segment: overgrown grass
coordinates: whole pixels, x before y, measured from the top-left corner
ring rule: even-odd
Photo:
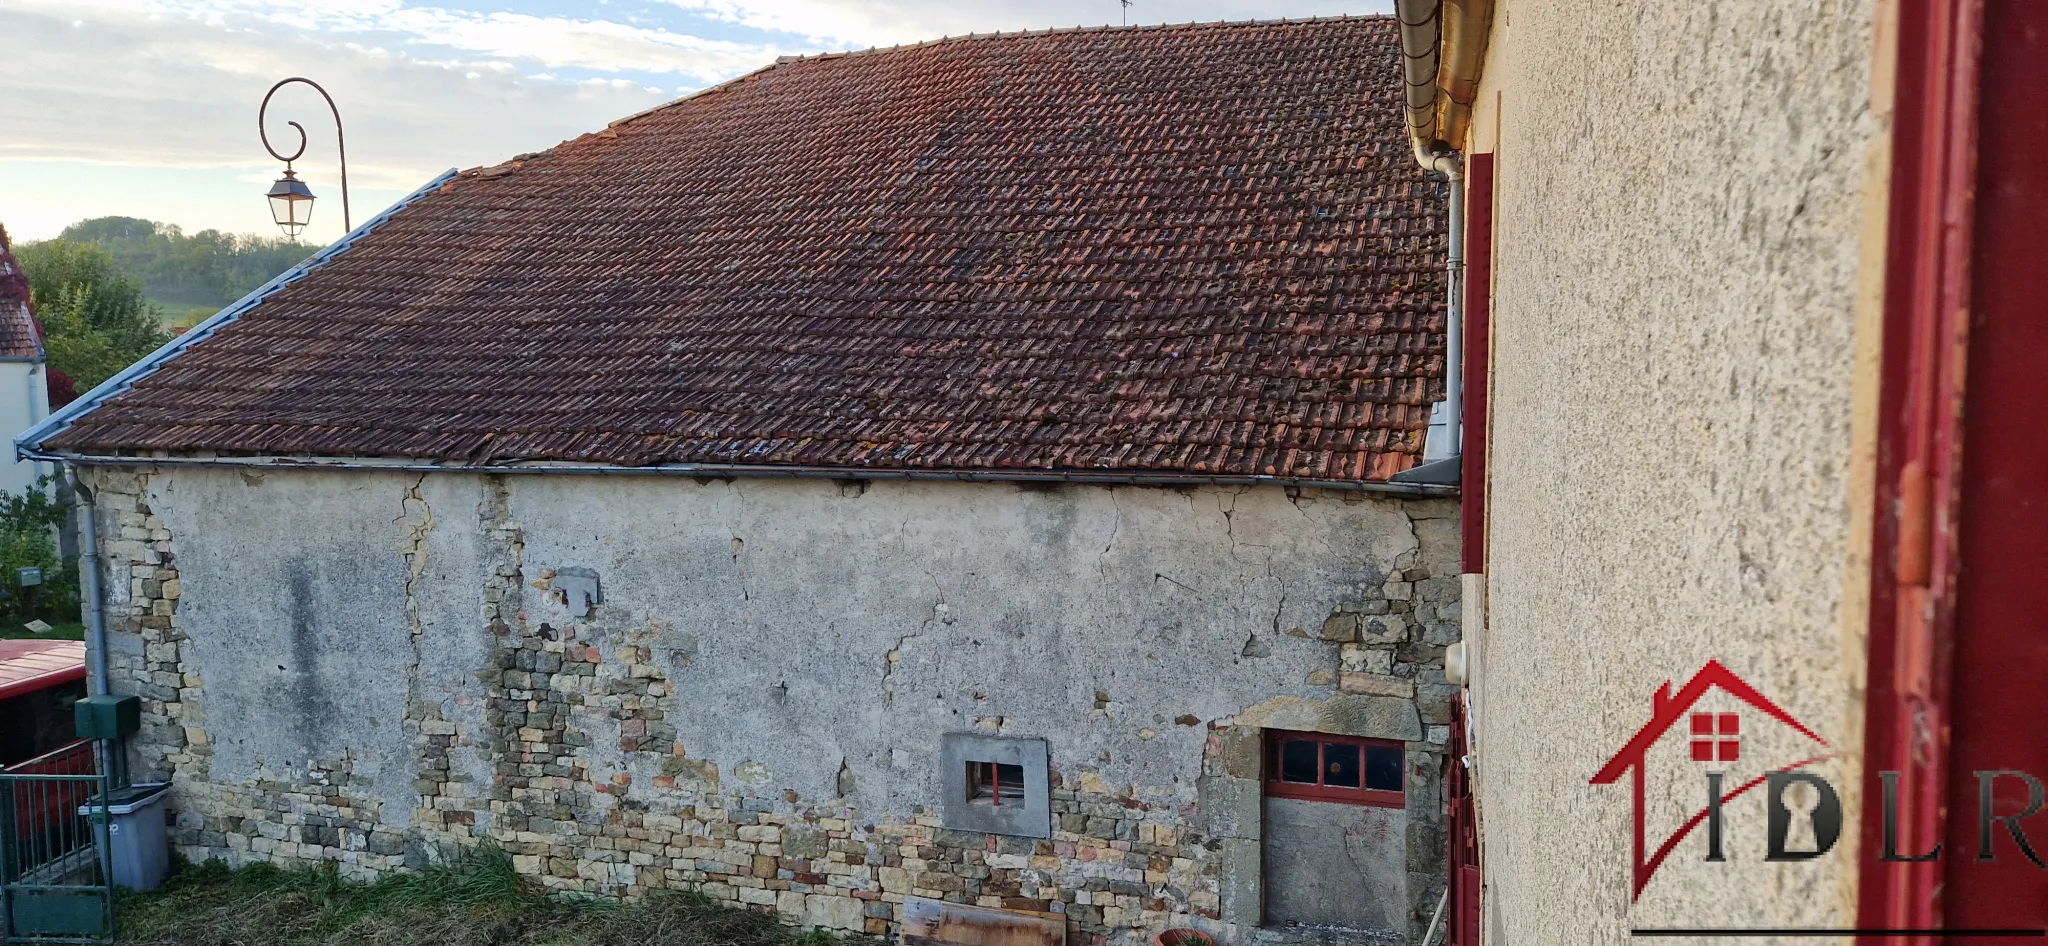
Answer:
[[[633,904],[553,896],[514,871],[510,857],[494,847],[482,847],[452,866],[396,873],[370,885],[343,880],[333,869],[285,870],[262,864],[232,870],[217,862],[180,868],[162,890],[124,895],[120,901],[119,942],[125,946],[517,946],[832,946],[847,941],[818,930],[800,931],[772,915],[729,907],[689,892],[664,893]]]

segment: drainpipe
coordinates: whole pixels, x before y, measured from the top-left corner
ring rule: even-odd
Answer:
[[[1461,156],[1454,152],[1431,155],[1432,163],[1448,177],[1449,209],[1447,258],[1447,284],[1448,288],[1445,366],[1446,390],[1444,404],[1446,418],[1443,457],[1456,457],[1462,455],[1462,372],[1465,227],[1463,172]]]
[[[66,484],[75,500],[80,522],[80,566],[81,594],[85,608],[89,687],[89,695],[102,696],[109,694],[110,677],[100,576],[96,513],[92,494],[82,486],[72,465],[66,462],[63,466]],[[95,739],[95,753],[98,769],[111,792],[117,750],[109,739]],[[102,852],[104,870],[107,866],[108,853]]]
[[[1440,47],[1444,29],[1442,0],[1395,0],[1404,64],[1406,119],[1415,159],[1426,170],[1443,174],[1449,182],[1449,212],[1446,269],[1448,296],[1446,308],[1445,397],[1441,403],[1444,419],[1441,429],[1433,422],[1425,447],[1422,465],[1393,477],[1394,482],[1454,484],[1458,482],[1458,457],[1462,452],[1462,413],[1463,279],[1465,227],[1462,157],[1454,151],[1438,150],[1442,130],[1438,122]]]
[[[64,467],[66,483],[75,498],[79,518],[81,595],[85,606],[86,633],[89,655],[89,689],[93,695],[108,695],[110,677],[98,555],[96,512],[92,494],[82,486],[72,465],[66,463]]]

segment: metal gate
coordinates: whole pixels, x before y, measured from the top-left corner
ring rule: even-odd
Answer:
[[[96,843],[96,824],[104,832],[111,781],[97,764],[95,743],[82,740],[0,771],[0,943],[101,943],[111,941],[114,929],[113,890],[102,844]]]

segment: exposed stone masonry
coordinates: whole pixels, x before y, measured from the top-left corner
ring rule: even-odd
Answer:
[[[1206,725],[1204,787],[1108,785],[1080,760],[1054,758],[1049,775],[1054,832],[1046,841],[948,830],[932,805],[890,816],[857,810],[844,798],[808,798],[753,774],[692,757],[668,714],[683,711],[662,666],[687,666],[693,654],[668,645],[660,623],[632,626],[602,612],[592,619],[531,614],[521,604],[551,593],[553,571],[529,568],[503,483],[491,483],[476,513],[491,549],[477,617],[492,637],[492,664],[477,669],[481,695],[425,700],[413,683],[404,722],[414,750],[413,811],[390,813],[355,773],[352,756],[305,762],[287,776],[225,786],[209,779],[202,682],[182,669],[173,538],[146,506],[144,476],[100,472],[98,492],[109,564],[131,577],[111,625],[117,637],[140,641],[139,653],[116,642],[116,676],[145,697],[145,727],[136,754],[140,774],[176,780],[174,845],[188,858],[266,859],[285,864],[333,861],[358,878],[435,862],[486,838],[505,847],[518,869],[555,889],[630,898],[665,888],[693,887],[713,898],[777,911],[813,925],[871,935],[892,934],[905,896],[1065,914],[1075,936],[1095,945],[1131,941],[1165,926],[1197,925],[1223,933],[1259,923],[1258,915],[1226,906],[1230,885],[1258,884],[1257,822],[1260,723],[1183,718],[1166,725]],[[1282,634],[1328,642],[1332,661],[1306,682],[1341,692],[1412,699],[1425,725],[1408,750],[1411,898],[1433,902],[1441,882],[1441,779],[1451,689],[1441,676],[1443,646],[1456,639],[1456,575],[1433,575],[1417,551],[1371,596],[1339,606],[1319,628],[1286,628]],[[422,536],[433,516],[414,490],[400,524],[412,578],[428,567]],[[1419,528],[1444,510],[1416,503]],[[412,608],[415,647],[430,646]]]

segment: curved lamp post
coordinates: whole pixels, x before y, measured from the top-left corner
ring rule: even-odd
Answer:
[[[280,153],[267,139],[265,116],[269,102],[278,90],[289,84],[302,83],[316,90],[328,104],[336,125],[345,231],[352,229],[349,207],[345,145],[341,119],[333,100],[320,85],[306,78],[292,77],[279,82],[270,89],[259,108],[259,135],[265,148],[273,157],[286,163],[286,169],[267,194],[274,220],[287,236],[296,237],[309,222],[314,196],[305,183],[297,179],[290,164],[304,154],[307,144],[307,136],[303,126],[294,121],[286,122],[299,133],[300,140],[297,148],[288,155]]]

